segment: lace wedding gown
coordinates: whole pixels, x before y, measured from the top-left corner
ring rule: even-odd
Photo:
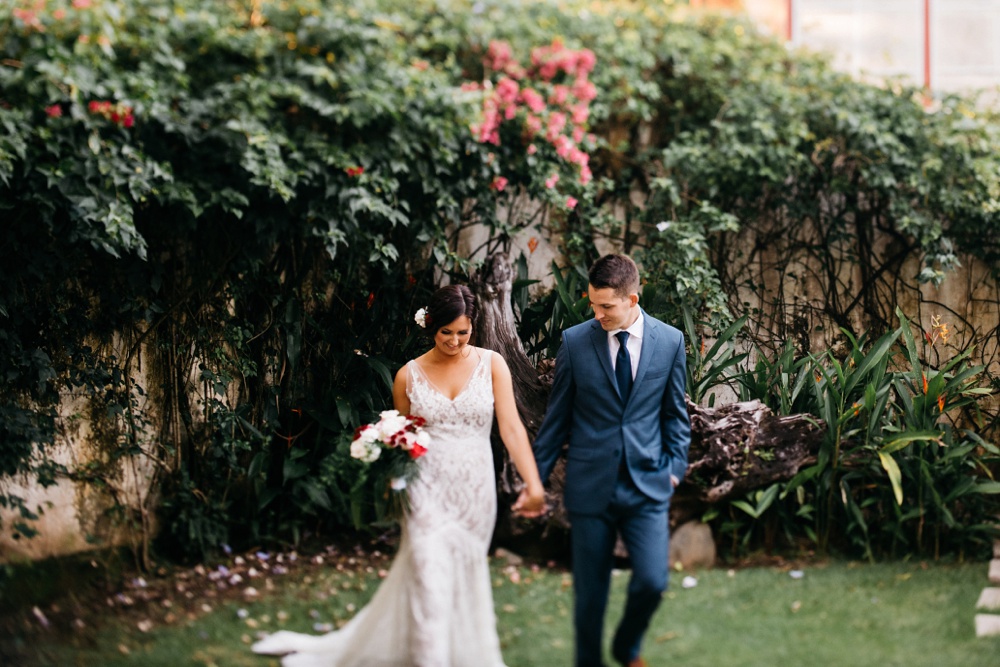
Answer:
[[[493,461],[489,438],[493,417],[493,401],[490,351],[473,348],[480,354],[480,360],[463,390],[452,401],[434,387],[415,361],[409,361],[407,394],[411,402],[411,413],[424,417],[431,443],[426,454],[419,459],[419,476],[408,488],[412,510],[403,523],[402,540],[392,566],[370,603],[342,628],[321,637],[280,631],[253,645],[255,653],[287,654],[281,662],[286,667],[503,667],[496,629],[487,553],[497,513]]]

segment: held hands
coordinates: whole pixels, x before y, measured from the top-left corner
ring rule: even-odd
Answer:
[[[541,487],[534,488],[524,487],[521,491],[516,501],[512,506],[512,510],[515,515],[526,518],[536,518],[544,515],[548,508],[546,506],[544,489]]]

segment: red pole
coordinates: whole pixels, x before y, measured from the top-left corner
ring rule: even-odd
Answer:
[[[790,42],[793,38],[793,22],[794,0],[787,0],[787,15],[786,36],[786,40]]]
[[[924,0],[924,88],[929,91],[931,88],[931,53],[930,49],[931,45],[930,7],[930,0]]]

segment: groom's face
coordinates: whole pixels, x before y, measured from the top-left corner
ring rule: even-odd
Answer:
[[[624,329],[634,323],[638,316],[638,294],[630,294],[626,298],[616,293],[613,288],[596,288],[592,285],[588,285],[588,292],[591,308],[593,309],[595,318],[605,331],[613,331],[617,329]]]

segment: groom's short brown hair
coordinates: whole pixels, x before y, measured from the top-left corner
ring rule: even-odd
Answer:
[[[616,295],[624,298],[634,293],[638,293],[640,281],[637,266],[631,258],[623,254],[608,254],[597,260],[590,268],[588,277],[590,285],[598,289],[609,288],[614,289]]]

